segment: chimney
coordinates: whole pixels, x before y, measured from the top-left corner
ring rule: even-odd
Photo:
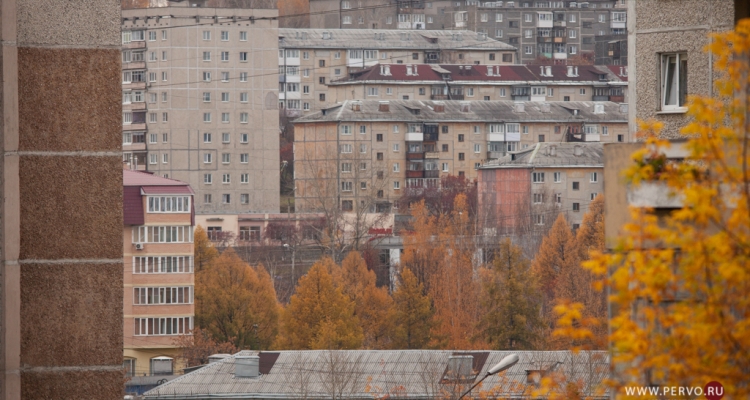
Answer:
[[[380,101],[379,104],[379,111],[382,112],[389,112],[389,101]]]
[[[232,356],[229,354],[213,354],[208,357],[208,363],[210,364],[221,361],[222,360]]]
[[[549,151],[549,155],[553,157],[557,156],[556,155],[556,146],[550,146]]]
[[[445,104],[442,102],[434,102],[434,111],[440,113],[444,112],[444,110]]]
[[[541,103],[541,111],[545,113],[549,113],[550,111],[550,107],[551,107],[549,103],[543,102],[545,103]]]
[[[574,155],[577,157],[582,155],[583,154],[583,150],[582,146],[578,145],[577,145],[575,146],[574,147]]]
[[[460,101],[460,111],[463,112],[467,113],[470,112],[470,102],[466,101],[462,101],[461,103]]]
[[[235,356],[235,378],[257,378],[260,376],[259,367],[260,356]]]
[[[525,103],[521,102],[515,102],[514,105],[514,111],[519,113],[521,112],[525,112]]]

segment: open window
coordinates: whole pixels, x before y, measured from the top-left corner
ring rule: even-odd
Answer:
[[[173,375],[174,359],[169,357],[163,356],[158,356],[160,357],[155,357],[150,360],[151,375]]]
[[[686,53],[666,53],[661,55],[661,110],[666,111],[684,109],[686,101],[687,88],[688,82],[688,59]]]

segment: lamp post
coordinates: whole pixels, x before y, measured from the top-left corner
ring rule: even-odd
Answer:
[[[457,399],[460,400],[468,394],[478,385],[485,379],[490,376],[497,374],[508,369],[514,365],[520,360],[517,354],[510,354],[502,359],[501,361],[488,370],[486,374],[477,382],[473,385],[464,393]]]

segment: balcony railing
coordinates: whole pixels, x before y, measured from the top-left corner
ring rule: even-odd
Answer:
[[[488,151],[487,154],[487,158],[490,159],[498,159],[504,156],[505,154],[501,151]]]
[[[420,160],[424,159],[424,154],[426,153],[420,152],[407,152],[406,155],[406,159],[409,160]]]
[[[433,94],[430,96],[431,100],[448,100],[449,98],[449,96],[444,94]]]
[[[592,97],[592,101],[609,101],[609,96],[607,95],[595,95]]]
[[[438,133],[424,133],[424,139],[422,140],[429,142],[434,142],[438,140]]]
[[[132,41],[132,42],[125,44],[121,45],[123,49],[135,49],[146,48],[146,42],[144,41]]]
[[[423,178],[425,174],[425,171],[417,170],[419,171],[407,170],[406,173],[406,178]]]
[[[624,102],[624,95],[613,95],[609,96],[609,101],[613,102],[617,102],[621,103]]]
[[[425,152],[424,154],[424,158],[429,159],[435,159],[439,158],[439,153],[437,152]]]
[[[139,69],[145,69],[146,65],[145,61],[130,61],[132,62],[122,63],[122,69],[124,70]]]
[[[428,171],[424,171],[425,178],[438,178],[439,176],[440,171],[438,170],[426,170]]]

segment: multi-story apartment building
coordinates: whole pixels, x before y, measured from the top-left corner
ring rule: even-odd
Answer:
[[[423,31],[419,32],[379,30],[279,29],[279,102],[287,111],[286,115],[296,117],[309,110],[319,109],[321,105],[330,104],[327,83],[347,76],[350,72],[374,66],[379,63],[397,64],[416,63],[491,64],[512,64],[516,62],[516,48],[474,32]]]
[[[176,336],[189,334],[194,325],[194,285],[193,262],[194,194],[189,184],[139,171],[123,170],[124,259],[124,365],[130,376],[175,374],[180,368],[175,362],[178,350],[175,340]]]
[[[484,1],[474,0],[438,0],[434,1],[382,0],[375,2],[328,0],[310,0],[311,28],[374,29],[429,30],[466,30],[475,31],[517,47],[520,61],[526,63],[541,58],[553,59],[559,63],[581,56],[594,60],[595,36],[626,34],[626,2],[622,0],[591,0],[587,1],[551,0]]]
[[[559,212],[563,213],[574,230],[578,228],[589,204],[604,189],[603,172],[602,143],[554,143],[544,142],[480,166],[478,173],[478,203],[479,221],[485,235],[512,235],[522,229],[532,226],[548,227]]]
[[[362,99],[392,100],[502,100],[525,101],[606,101],[623,103],[627,101],[627,66],[555,66],[499,65],[379,64],[361,71],[350,73],[348,77],[331,82],[328,86],[331,102]]]
[[[196,212],[203,214],[229,214],[241,212],[279,212],[279,180],[278,99],[276,54],[278,50],[277,10],[188,7],[187,3],[169,2],[170,6],[127,10],[122,11],[123,109],[123,159],[133,168],[188,182],[196,191]]]
[[[349,210],[372,203],[378,208],[385,208],[409,188],[437,187],[441,176],[452,174],[476,180],[478,167],[489,160],[500,158],[508,153],[530,148],[541,142],[563,143],[568,142],[630,142],[627,132],[627,105],[609,102],[535,102],[491,101],[422,101],[414,100],[374,101],[347,101],[295,120],[295,193],[297,210],[316,211],[316,204],[322,199],[337,199],[342,209]]]

